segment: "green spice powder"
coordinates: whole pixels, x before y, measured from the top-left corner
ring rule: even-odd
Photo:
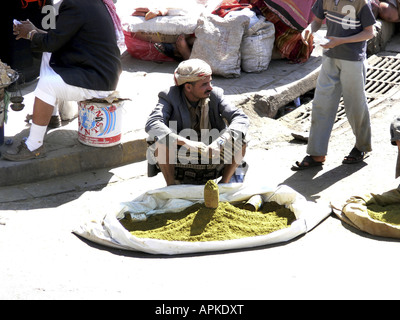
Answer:
[[[381,206],[376,204],[372,204],[367,206],[368,213],[371,218],[379,221],[394,225],[400,225],[400,208],[399,204],[394,204],[385,206]]]
[[[193,242],[230,240],[261,235],[265,235],[275,231],[289,227],[292,222],[296,220],[295,215],[288,209],[274,202],[264,203],[262,210],[256,212],[240,209],[244,205],[234,206],[226,202],[220,202],[216,209],[208,208],[203,204],[196,204],[178,213],[167,213],[150,216],[146,221],[133,221],[128,214],[124,219],[119,221],[131,234],[137,237],[159,239],[173,241],[189,241]]]

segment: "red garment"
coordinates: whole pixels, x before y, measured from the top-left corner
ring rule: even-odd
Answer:
[[[123,31],[121,21],[116,11],[116,8],[114,2],[111,0],[103,0],[103,2],[105,5],[112,19],[114,26],[116,30],[117,35],[123,34]]]
[[[219,16],[223,18],[224,17],[229,13],[232,11],[239,10],[247,8],[251,9],[253,7],[252,6],[248,1],[244,0],[240,1],[234,0],[223,0],[222,2],[212,13]]]
[[[28,4],[28,3],[33,2],[38,2],[39,6],[42,7],[43,7],[46,1],[44,0],[21,0],[22,4],[22,8],[27,8]]]

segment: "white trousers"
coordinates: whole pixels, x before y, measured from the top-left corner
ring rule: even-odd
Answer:
[[[366,152],[372,151],[371,146],[371,135],[370,116],[365,91],[366,67],[364,61],[349,61],[329,58],[323,55],[322,65],[318,80],[313,103],[310,133],[307,150],[308,154],[314,156],[326,156],[328,151],[328,144],[336,117],[341,96],[343,95],[346,115],[356,139],[355,145],[358,150]]]
[[[64,82],[64,80],[50,67],[49,62],[52,54],[44,51],[42,57],[39,81],[34,93],[36,97],[50,105],[56,106],[56,100],[69,101],[81,101],[93,98],[104,98],[110,95],[114,91],[103,91],[91,90],[70,85]]]

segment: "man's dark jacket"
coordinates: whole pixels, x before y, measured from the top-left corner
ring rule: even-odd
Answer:
[[[145,129],[149,136],[148,141],[162,139],[168,135],[175,134],[179,134],[184,129],[191,128],[191,120],[190,113],[184,98],[184,93],[181,87],[175,86],[159,93],[159,100],[149,117],[146,124]],[[249,125],[249,119],[241,109],[236,107],[225,98],[223,90],[215,86],[210,94],[209,111],[209,118],[212,129],[216,129],[221,132],[228,128],[242,134],[242,138],[246,136]]]
[[[49,29],[46,34],[38,33],[33,36],[32,43],[32,50],[52,53],[50,65],[62,78],[67,84],[88,89],[104,91],[111,91],[116,89],[121,69],[120,53],[117,43],[114,25],[110,15],[102,0],[63,0],[59,10],[59,14],[56,21],[55,29]]]

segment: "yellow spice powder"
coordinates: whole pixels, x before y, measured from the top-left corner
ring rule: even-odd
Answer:
[[[288,209],[274,202],[265,203],[261,211],[255,212],[242,209],[238,206],[234,206],[226,202],[220,202],[216,209],[208,208],[203,204],[196,204],[178,213],[167,213],[150,216],[146,221],[133,221],[128,214],[124,219],[119,222],[133,235],[142,238],[149,238],[173,241],[190,241],[194,242],[207,241],[216,241],[229,240],[268,234],[270,233],[290,226],[292,222],[296,220],[295,215]]]
[[[385,206],[381,206],[376,204],[372,204],[367,206],[368,213],[371,218],[379,221],[394,225],[400,225],[400,205],[398,204],[394,204]]]

